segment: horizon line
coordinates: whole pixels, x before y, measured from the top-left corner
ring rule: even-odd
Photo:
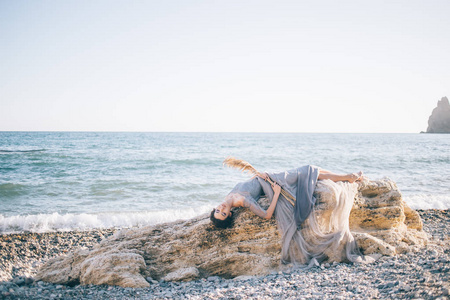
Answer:
[[[8,132],[29,132],[44,133],[48,132],[73,133],[257,133],[290,134],[294,134],[298,133],[307,134],[418,134],[427,133],[426,131],[414,132],[328,132],[324,131],[322,132],[300,131],[138,131],[116,130],[0,130],[1,133]]]

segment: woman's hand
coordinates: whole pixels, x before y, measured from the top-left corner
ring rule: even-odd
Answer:
[[[276,183],[275,182],[272,186],[272,188],[274,192],[274,193],[279,195],[281,192],[281,186]]]
[[[256,176],[260,177],[261,178],[266,181],[270,178],[269,177],[267,173],[260,173],[258,172]]]

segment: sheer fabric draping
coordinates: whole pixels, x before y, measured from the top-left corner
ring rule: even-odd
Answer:
[[[368,263],[374,260],[369,257],[365,257],[360,254],[349,227],[349,218],[357,188],[357,183],[340,182],[336,183],[330,180],[320,180],[319,185],[332,193],[325,203],[315,203],[315,199],[310,200],[312,204],[312,210],[301,225],[297,225],[295,214],[295,208],[284,196],[280,195],[275,211],[275,216],[281,237],[281,244],[282,248],[281,259],[283,263],[297,266],[306,265],[310,266],[324,261],[335,262],[347,261]],[[301,176],[306,167],[303,167],[280,173],[268,173],[268,175],[292,195],[296,195],[298,187],[303,188],[298,179],[302,177],[306,181],[311,180],[310,176]],[[269,183],[258,177],[258,178],[236,187],[233,191],[245,195],[247,200],[258,200],[260,196],[268,197],[272,201],[273,191]],[[319,208],[322,204],[329,207],[325,211],[331,211],[331,215],[321,216],[324,210]],[[250,209],[259,215],[253,204]],[[312,182],[303,182],[306,186]]]

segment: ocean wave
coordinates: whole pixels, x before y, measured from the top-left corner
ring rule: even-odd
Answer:
[[[169,165],[180,166],[199,166],[203,165],[206,166],[217,165],[219,164],[217,160],[204,158],[195,158],[191,159],[185,158],[187,159],[174,159],[168,160]]]
[[[6,200],[1,199],[2,198],[6,199],[7,202],[10,197],[12,197],[26,193],[27,187],[26,185],[14,183],[0,183],[0,204],[1,203]]]
[[[71,230],[81,231],[94,229],[115,228],[124,228],[135,227],[158,224],[183,219],[189,219],[201,214],[209,212],[211,208],[211,204],[193,208],[173,209],[158,211],[130,212],[83,213],[77,214],[72,213],[64,214],[54,213],[44,214],[6,216],[0,215],[0,233],[6,234],[24,232],[38,232],[73,231]],[[443,195],[435,195],[421,194],[417,195],[404,196],[404,199],[409,206],[414,209],[450,209],[450,197]]]
[[[18,189],[26,187],[26,185],[16,183],[12,183],[9,182],[5,183],[1,183],[0,186],[0,190],[5,189],[3,190]]]
[[[0,149],[0,154],[6,154],[21,153],[25,153],[42,152],[47,150],[45,149],[38,149],[20,150],[14,150],[4,149]]]
[[[403,198],[410,207],[414,209],[450,209],[450,195],[443,195],[421,194],[416,194],[414,195],[403,195]]]
[[[40,233],[44,232],[67,231],[75,230],[80,231],[95,229],[110,228],[127,228],[131,227],[151,225],[185,219],[189,219],[199,215],[210,211],[211,205],[185,209],[157,211],[133,212],[115,212],[91,214],[86,213],[76,214],[58,214],[60,213],[28,215],[6,216],[0,215],[0,233],[36,232]]]

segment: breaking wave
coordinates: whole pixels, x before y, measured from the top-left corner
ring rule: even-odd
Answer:
[[[403,198],[410,207],[414,209],[450,209],[450,195],[443,195],[421,194],[417,194],[415,195],[403,195]]]
[[[86,213],[76,214],[61,214],[57,213],[47,214],[7,216],[0,215],[0,233],[36,232],[38,233],[60,231],[82,231],[94,229],[138,227],[184,219],[189,219],[199,215],[210,211],[211,205],[201,207],[185,209],[158,211],[134,212],[115,212],[91,214]]]

